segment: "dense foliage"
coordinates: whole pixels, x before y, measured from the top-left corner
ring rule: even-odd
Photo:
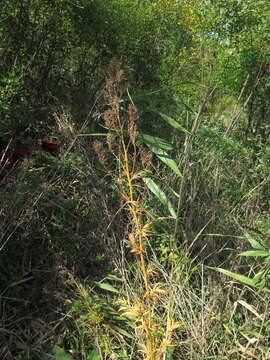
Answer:
[[[270,320],[269,316],[270,236],[269,213],[270,139],[270,44],[269,40],[270,4],[268,0],[43,0],[2,0],[0,16],[0,337],[0,359],[76,359],[81,360],[117,359],[174,360],[183,359],[269,359]]]

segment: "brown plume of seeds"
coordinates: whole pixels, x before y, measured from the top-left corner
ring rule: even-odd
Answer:
[[[134,146],[135,144],[137,133],[137,125],[136,123],[138,119],[138,114],[137,109],[134,104],[129,104],[128,111],[128,130],[131,141]]]
[[[118,60],[114,58],[111,62],[108,67],[106,81],[106,96],[105,96],[109,106],[110,106],[116,110],[120,110],[119,109],[120,98],[116,95],[120,92],[123,93],[124,89],[122,83],[124,79],[124,70],[120,69]]]
[[[94,147],[95,152],[97,153],[98,159],[102,166],[105,168],[107,167],[106,159],[106,155],[108,151],[106,149],[101,141],[95,140],[93,145]]]
[[[115,149],[117,145],[117,138],[113,133],[109,132],[107,136],[106,140],[110,153],[115,155]]]
[[[112,108],[104,112],[103,116],[105,123],[106,128],[110,131],[114,131],[119,130],[119,128],[118,113],[114,110],[116,109]]]
[[[139,150],[139,153],[143,169],[145,170],[149,170],[149,169],[152,165],[152,157],[153,157],[152,153],[148,151],[143,147],[141,146]]]

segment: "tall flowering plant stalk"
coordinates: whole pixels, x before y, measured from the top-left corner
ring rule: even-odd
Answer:
[[[156,281],[158,272],[150,265],[147,248],[151,237],[151,223],[143,207],[143,186],[140,180],[142,171],[146,171],[151,163],[151,155],[143,147],[136,145],[138,112],[132,100],[126,111],[120,96],[126,90],[123,85],[124,79],[124,72],[118,66],[117,62],[113,61],[108,69],[105,97],[107,104],[107,109],[103,114],[105,125],[108,131],[107,142],[107,148],[117,161],[120,174],[116,180],[123,200],[123,207],[127,213],[126,235],[124,241],[136,258],[140,273],[141,284],[138,288],[140,293],[135,295],[131,303],[123,302],[121,308],[122,314],[135,320],[135,333],[138,338],[139,350],[143,355],[144,360],[158,360],[165,357],[167,348],[173,345],[173,332],[181,325],[172,319],[171,313],[166,306],[170,288],[164,283]],[[96,148],[104,164],[106,155],[100,143],[96,143]]]

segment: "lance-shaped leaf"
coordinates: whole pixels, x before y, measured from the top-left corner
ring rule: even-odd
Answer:
[[[258,241],[253,238],[249,233],[244,233],[245,237],[249,242],[254,249],[261,250],[265,250],[264,246]]]
[[[150,190],[158,199],[168,210],[173,218],[176,219],[177,216],[174,208],[172,204],[168,199],[166,195],[153,180],[153,179],[147,177],[143,177],[143,180],[146,184]]]
[[[221,268],[213,267],[208,267],[211,269],[217,271],[226,275],[242,283],[243,283],[252,287],[256,287],[256,283],[255,283],[254,279],[249,278],[243,275],[232,272]]]
[[[169,116],[159,112],[157,112],[164,121],[171,126],[176,129],[189,135],[192,135],[189,131],[184,128],[180,123]]]
[[[212,267],[207,267],[213,270],[217,271],[226,275],[238,281],[239,282],[243,283],[257,289],[258,292],[264,291],[268,293],[270,293],[270,289],[266,287],[264,287],[265,283],[263,280],[263,274],[260,273],[254,276],[254,278],[252,279],[243,275],[239,274],[220,268]]]
[[[96,281],[92,282],[98,287],[103,290],[109,291],[115,293],[119,293],[119,291],[111,285],[107,283],[101,282],[94,282]]]
[[[246,251],[239,254],[241,256],[260,257],[266,257],[270,256],[270,252],[262,250],[248,250],[250,251]]]
[[[173,150],[173,146],[168,142],[165,140],[158,137],[154,137],[150,135],[140,133],[140,134],[137,135],[137,142],[146,144],[148,146],[152,146],[156,147],[160,149],[169,150]]]
[[[177,165],[176,161],[170,157],[168,153],[164,150],[163,149],[148,145],[149,149],[154,153],[155,153],[158,158],[175,172],[175,174],[182,178],[183,176]]]

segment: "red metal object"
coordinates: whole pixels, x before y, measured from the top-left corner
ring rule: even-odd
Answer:
[[[41,144],[41,148],[46,151],[51,152],[53,153],[58,151],[60,147],[60,144],[56,142],[46,141],[42,141]]]
[[[46,141],[41,141],[41,145],[37,147],[28,147],[23,145],[15,148],[13,151],[8,151],[5,155],[2,161],[0,157],[0,166],[7,167],[12,167],[17,161],[22,160],[27,157],[31,157],[35,151],[41,149],[48,152],[52,153],[56,153],[59,149],[60,148],[60,144],[56,142]]]
[[[4,158],[2,162],[2,166],[7,167],[12,167],[16,161],[14,158],[15,157],[9,156],[5,158]]]

